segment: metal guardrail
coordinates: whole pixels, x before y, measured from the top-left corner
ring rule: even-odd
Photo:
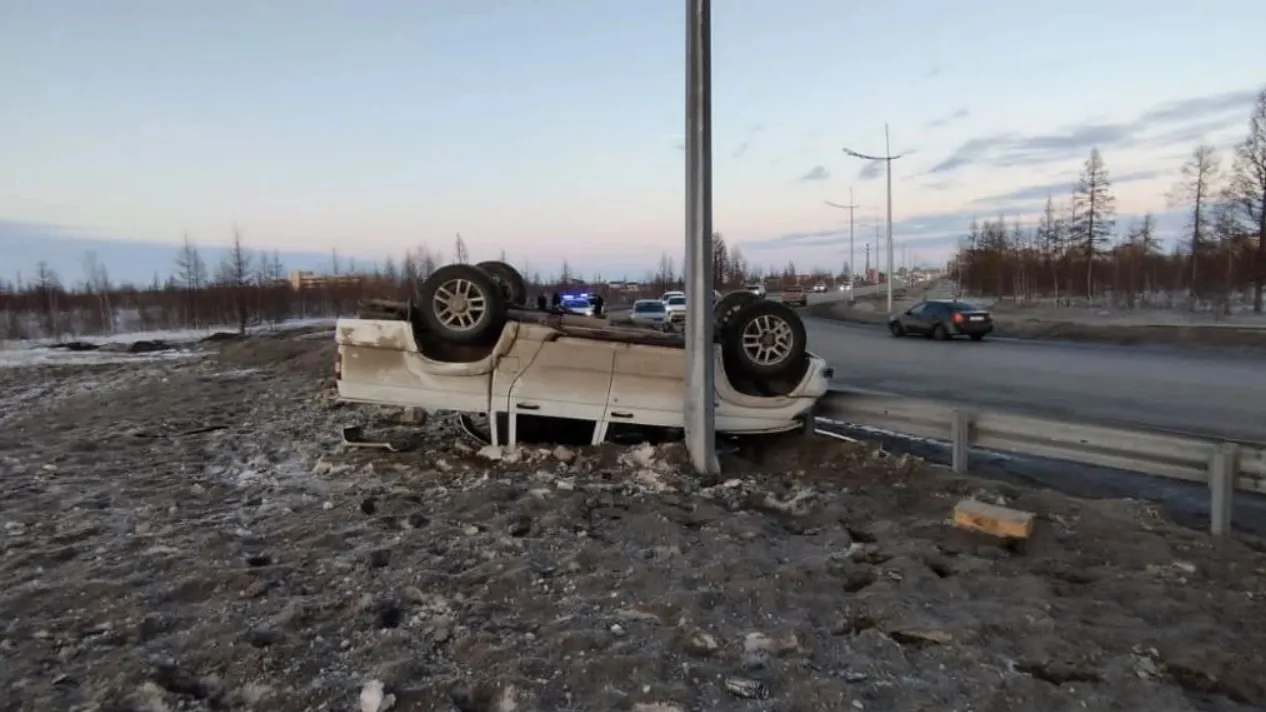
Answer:
[[[976,448],[1060,460],[1206,484],[1211,492],[1211,532],[1218,536],[1230,530],[1233,492],[1237,490],[1266,494],[1266,448],[1258,444],[1217,440],[1109,426],[1083,424],[909,398],[845,390],[834,390],[817,405],[817,417],[914,437],[937,440],[950,444],[952,469],[959,474],[967,473],[970,448]]]

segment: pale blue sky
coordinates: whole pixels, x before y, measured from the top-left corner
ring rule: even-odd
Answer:
[[[138,279],[170,268],[170,248],[118,247],[87,237],[174,244],[185,229],[203,245],[225,244],[236,222],[254,247],[324,254],[334,247],[370,260],[424,241],[447,252],[460,231],[477,259],[505,249],[512,261],[550,272],[565,258],[584,271],[636,275],[653,267],[663,249],[679,256],[683,240],[684,2],[680,0],[215,0],[0,0],[0,275],[48,258],[74,279],[81,250],[92,246],[117,275]],[[1202,138],[1221,144],[1243,135],[1253,94],[1266,84],[1266,4],[1258,0],[1068,0],[1062,3],[797,0],[718,0],[714,1],[715,224],[755,262],[841,267],[848,246],[831,233],[847,216],[821,203],[856,196],[860,235],[873,235],[872,220],[883,204],[883,180],[859,177],[865,164],[842,154],[841,146],[881,153],[884,121],[891,122],[894,152],[913,152],[895,164],[897,242],[925,259],[942,258],[972,215],[1029,214],[1050,187],[1070,183],[1091,145],[1100,145],[1117,185],[1120,212],[1161,211],[1184,155]]]

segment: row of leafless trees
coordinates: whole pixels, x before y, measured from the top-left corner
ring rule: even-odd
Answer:
[[[1266,283],[1266,90],[1262,89],[1251,115],[1248,134],[1234,149],[1227,165],[1211,145],[1195,147],[1169,197],[1171,207],[1185,209],[1189,220],[1174,247],[1164,250],[1151,213],[1118,232],[1109,176],[1100,151],[1093,149],[1069,200],[1060,206],[1050,198],[1036,227],[1027,229],[1002,217],[974,223],[950,267],[965,291],[974,294],[1013,298],[1021,303],[1052,299],[1057,303],[1071,303],[1074,299],[1119,307],[1172,306],[1177,302],[1190,309],[1215,309],[1229,314],[1236,302],[1251,300],[1253,311],[1261,314]]]
[[[240,231],[235,231],[231,245],[220,263],[210,266],[197,245],[187,235],[178,247],[171,274],[164,280],[157,276],[149,285],[114,284],[96,254],[85,255],[82,277],[65,279],[44,262],[37,264],[33,279],[13,283],[0,281],[0,339],[55,338],[140,331],[200,328],[230,328],[244,332],[252,326],[274,324],[289,319],[353,314],[360,299],[370,297],[405,299],[416,293],[424,280],[445,260],[442,254],[423,245],[374,265],[359,265],[333,251],[326,276],[311,287],[293,284],[278,253],[249,250]],[[611,284],[598,275],[589,280],[579,278],[565,260],[555,274],[544,277],[529,264],[520,265],[533,295],[564,289],[599,291],[614,305],[681,287],[681,276],[671,257],[663,255],[657,270],[644,275],[633,288]],[[780,273],[752,269],[737,248],[729,248],[719,234],[714,242],[713,279],[718,289],[733,289],[757,279],[795,280],[796,268],[790,264]],[[460,234],[454,244],[453,259],[464,263],[471,259]],[[829,274],[814,275],[814,279],[831,279]]]
[[[212,274],[196,245],[186,239],[179,248],[173,272],[165,281],[156,276],[150,285],[112,284],[105,267],[92,252],[85,256],[83,277],[76,282],[65,280],[43,261],[36,268],[33,280],[13,283],[0,282],[0,339],[57,338],[125,332],[218,327],[244,331],[249,327],[305,316],[319,316],[335,313],[336,305],[356,301],[359,285],[354,284],[325,289],[296,291],[285,277],[278,255],[252,252],[245,247],[239,235],[235,235],[233,246]]]

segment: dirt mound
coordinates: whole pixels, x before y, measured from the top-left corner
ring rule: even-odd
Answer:
[[[395,453],[340,448],[337,426],[354,421],[403,427],[383,409],[338,406],[308,369],[330,364],[331,343],[266,339],[225,345],[221,358],[121,370],[105,387],[84,390],[72,370],[31,371],[59,396],[18,412],[0,433],[0,581],[0,692],[13,710],[104,709],[355,709],[362,690],[394,697],[393,710],[653,710],[724,709],[850,710],[1011,709],[1250,710],[1266,706],[1265,554],[1256,539],[1212,539],[1169,523],[1152,507],[1135,501],[1081,501],[1054,493],[951,476],[910,458],[888,457],[864,445],[783,436],[761,448],[741,444],[728,453],[722,478],[698,478],[684,468],[681,446],[482,448],[462,440],[449,418],[434,417],[417,434],[417,450]],[[954,529],[945,519],[963,496],[1025,509],[1039,515],[1033,538],[1022,547]]]
[[[247,338],[242,340],[225,343],[217,355],[217,360],[222,364],[245,368],[265,368],[284,365],[288,368],[296,368],[309,372],[320,369],[326,372],[332,371],[334,362],[335,346],[332,339],[326,341],[292,338],[277,338],[264,336]]]

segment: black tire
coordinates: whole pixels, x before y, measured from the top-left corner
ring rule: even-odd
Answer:
[[[889,322],[889,329],[892,336],[899,338],[905,336],[905,331],[900,322],[896,321]]]
[[[973,341],[978,342],[983,340],[985,336],[984,334],[978,334],[971,334],[969,338]]]
[[[950,336],[944,325],[938,323],[930,334],[934,340],[942,341],[949,340]]]
[[[714,308],[714,326],[718,334],[724,334],[727,322],[740,310],[747,305],[761,298],[748,291],[736,291],[725,295],[718,301]]]
[[[756,300],[741,308],[728,320],[729,325],[722,337],[723,351],[727,360],[741,376],[765,379],[777,378],[802,367],[807,353],[807,336],[805,327],[799,315],[788,306],[767,300]],[[748,350],[754,346],[759,350],[763,345],[750,343],[753,336],[769,338],[781,337],[782,344],[764,342],[763,348],[780,345],[782,353],[767,354],[765,358]]]
[[[428,331],[442,341],[455,344],[472,344],[485,343],[497,339],[506,321],[506,300],[500,283],[484,270],[476,266],[463,264],[453,264],[439,268],[422,284],[418,306]],[[474,305],[466,304],[465,318],[460,310],[463,305],[458,299],[458,313],[452,314],[445,309],[445,294],[451,294],[479,301]]]
[[[477,264],[476,266],[488,273],[502,288],[506,303],[509,307],[521,307],[526,306],[528,297],[526,284],[521,274],[513,266],[501,261],[485,261]]]

